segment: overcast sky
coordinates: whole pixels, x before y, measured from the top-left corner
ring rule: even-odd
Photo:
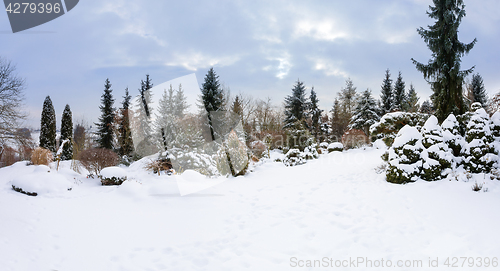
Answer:
[[[370,87],[376,97],[380,97],[380,86],[388,67],[394,80],[400,70],[407,85],[413,83],[422,100],[427,99],[431,92],[421,73],[417,72],[410,59],[414,58],[424,63],[429,60],[431,54],[415,29],[434,23],[426,14],[432,0],[274,1],[189,1],[82,0],[75,8],[63,16],[45,24],[23,32],[12,34],[6,13],[0,11],[0,55],[16,64],[19,76],[26,78],[26,109],[30,114],[30,126],[39,126],[40,113],[45,96],[50,95],[54,103],[58,124],[65,104],[71,105],[75,121],[95,122],[100,113],[98,109],[105,79],[110,78],[117,108],[128,85],[132,95],[137,95],[141,80],[148,73],[156,85],[194,72],[200,85],[208,69],[213,65],[221,81],[230,88],[233,94],[244,93],[257,98],[271,97],[275,104],[281,104],[297,79],[303,80],[308,88],[315,86],[323,109],[329,110],[336,95],[350,76],[359,92]],[[486,88],[490,95],[500,91],[500,0],[465,1],[467,15],[461,24],[459,38],[467,43],[477,37],[478,43],[468,56],[463,57],[462,69],[476,65],[475,71],[482,75]],[[200,89],[188,89],[190,100],[193,104]]]

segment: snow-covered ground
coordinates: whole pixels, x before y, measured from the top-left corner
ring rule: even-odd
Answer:
[[[452,257],[474,257],[476,265],[480,259],[500,257],[500,185],[499,181],[483,180],[489,192],[472,192],[472,182],[443,181],[430,183],[422,181],[406,185],[396,185],[385,182],[383,174],[377,174],[375,169],[381,162],[382,149],[367,149],[327,154],[302,166],[286,167],[281,163],[271,162],[264,163],[246,176],[229,179],[201,192],[181,196],[175,180],[181,176],[158,176],[144,173],[142,166],[134,165],[127,169],[129,180],[119,187],[102,187],[99,182],[71,172],[66,162],[58,173],[19,163],[0,170],[0,270],[295,270],[331,269],[342,270],[385,270],[389,268],[370,268],[369,263],[387,266],[390,260],[393,270],[496,270],[500,267],[448,268],[444,265],[447,258],[453,263]],[[45,181],[50,174],[63,175],[72,187],[71,191],[56,189],[32,197],[13,191],[11,185],[27,176]],[[429,268],[429,260],[439,259],[439,268]],[[417,266],[397,268],[397,264]],[[316,268],[298,267],[315,264]]]

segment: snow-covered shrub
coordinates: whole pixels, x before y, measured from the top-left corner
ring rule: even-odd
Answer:
[[[267,146],[266,145],[263,141],[258,140],[250,142],[249,147],[252,152],[257,158],[261,158],[268,150]]]
[[[170,156],[168,152],[164,152],[164,153],[157,158],[157,159],[153,160],[148,163],[145,164],[145,169],[151,171],[159,176],[160,176],[162,171],[170,176],[173,172],[172,168],[173,168]]]
[[[295,166],[305,164],[306,162],[305,154],[298,149],[290,149],[286,154],[284,160],[283,158],[283,163],[287,166]]]
[[[68,191],[72,189],[72,184],[64,175],[60,174],[56,171],[52,171],[48,166],[44,165],[38,165],[34,166],[30,166],[27,170],[33,169],[31,173],[26,173],[24,169],[19,175],[14,177],[11,184],[13,190],[31,196],[35,196],[43,194],[58,193],[63,193]]]
[[[335,143],[330,143],[327,148],[327,151],[330,153],[334,151],[337,151],[342,152],[344,148],[343,144],[339,142],[333,142]]]
[[[200,149],[195,148],[191,149],[186,149],[174,148],[169,150],[170,156],[174,170],[180,173],[186,170],[193,170],[204,175],[209,176],[214,176],[218,174],[217,170],[215,160],[209,155],[204,152]]]
[[[307,147],[315,144],[315,139],[304,125],[302,121],[296,121],[293,125],[286,129],[286,145],[283,150],[286,152],[291,149],[298,149],[302,151]]]
[[[318,145],[314,144],[310,146],[309,146],[304,149],[304,155],[307,160],[310,160],[319,158],[319,154],[316,148],[316,146]]]
[[[386,173],[386,180],[392,183],[401,184],[416,181],[420,173],[422,166],[422,160],[420,155],[424,148],[422,144],[422,136],[418,129],[407,124],[398,133],[391,147],[388,152],[388,165]]]
[[[498,154],[493,144],[494,138],[490,129],[490,120],[488,115],[483,108],[478,108],[477,103],[474,103],[476,109],[473,113],[467,126],[467,131],[465,137],[467,143],[462,152],[464,159],[464,168],[473,173],[489,173],[497,163],[498,158]]]
[[[101,180],[102,185],[121,185],[127,178],[127,174],[125,170],[121,168],[114,166],[112,167],[108,167],[104,168],[100,171],[100,175],[98,176]]]
[[[460,125],[458,121],[454,115],[450,114],[443,122],[441,125],[442,129],[443,141],[448,147],[456,158],[460,158],[460,153],[462,149],[465,145],[465,141],[463,137],[460,132]]]
[[[327,142],[321,142],[319,145],[318,149],[318,153],[320,154],[324,154],[328,153],[328,147],[329,143]]]
[[[441,128],[438,123],[438,119],[434,116],[431,116],[426,122],[422,129],[422,144],[425,149],[421,154],[422,162],[422,170],[420,176],[423,180],[430,181],[435,181],[446,177],[451,169],[453,157],[448,147],[443,141],[443,133]]]
[[[238,137],[238,136],[233,129],[229,134],[225,142],[224,146],[227,156],[232,176],[237,176],[245,174],[249,164],[249,158],[246,146]]]
[[[49,163],[53,161],[53,155],[51,151],[47,149],[41,147],[37,147],[32,153],[31,158],[31,163],[34,165],[49,165]]]
[[[114,152],[108,149],[100,148],[92,148],[83,151],[80,153],[78,159],[83,166],[92,174],[99,175],[99,173],[103,168],[112,166],[116,166],[119,160],[118,155]]]
[[[373,142],[377,139],[382,139],[387,146],[391,146],[399,130],[406,125],[421,127],[429,117],[430,115],[424,113],[398,112],[394,112],[392,113],[388,113],[383,116],[380,121],[374,124],[370,128],[370,132]]]
[[[357,129],[350,129],[344,133],[341,140],[343,145],[346,149],[357,148],[369,144],[370,141],[368,137],[365,133],[364,131]]]

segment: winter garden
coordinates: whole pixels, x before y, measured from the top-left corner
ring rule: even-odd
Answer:
[[[153,94],[153,80],[148,74],[138,85],[138,91],[124,90],[123,97],[114,90],[109,79],[105,80],[99,108],[101,117],[93,124],[74,121],[70,105],[64,107],[59,126],[50,95],[43,102],[39,130],[22,129],[22,93],[26,82],[15,74],[15,65],[0,57],[0,264],[2,270],[269,270],[328,268],[374,270],[430,270],[460,267],[493,269],[498,268],[500,219],[495,216],[500,202],[500,92],[489,98],[481,76],[472,69],[460,71],[460,58],[469,52],[477,40],[465,45],[439,27],[417,30],[434,56],[426,65],[411,59],[432,88],[433,95],[422,103],[413,84],[406,85],[401,70],[394,81],[388,68],[381,81],[379,100],[369,87],[360,92],[351,78],[345,81],[330,110],[320,110],[318,90],[299,80],[291,83],[291,93],[278,102],[241,93],[235,95],[222,83],[213,66],[208,70],[200,87],[198,104],[188,104],[182,83]],[[461,5],[436,1],[428,14],[439,26],[444,13],[452,15],[455,32],[465,12]],[[442,40],[452,40],[453,50],[443,50]]]

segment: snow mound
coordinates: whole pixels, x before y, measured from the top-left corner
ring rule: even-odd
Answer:
[[[56,193],[62,193],[66,191],[71,190],[72,184],[65,176],[57,172],[51,171],[49,167],[44,165],[32,166],[36,167],[32,173],[22,175],[14,177],[11,184],[12,184],[13,188],[22,190],[23,192],[28,193],[35,195],[40,195]]]
[[[113,166],[111,167],[107,167],[101,170],[100,175],[105,178],[110,178],[114,177],[121,178],[126,178],[127,176],[127,172],[123,169],[119,167]]]

